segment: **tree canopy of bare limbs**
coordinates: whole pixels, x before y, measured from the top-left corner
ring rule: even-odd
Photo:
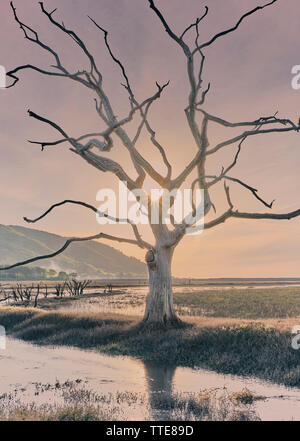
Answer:
[[[159,99],[169,85],[156,83],[155,90],[151,96],[139,100],[136,96],[124,63],[114,55],[114,51],[110,44],[108,32],[92,18],[88,18],[102,35],[109,56],[119,68],[123,83],[129,98],[129,108],[126,116],[118,118],[103,85],[103,76],[94,56],[76,32],[68,28],[56,18],[56,10],[48,11],[42,1],[40,4],[41,12],[58,31],[73,39],[77,47],[86,57],[87,69],[74,72],[68,70],[58,52],[41,40],[38,34],[33,28],[22,22],[12,1],[11,6],[16,21],[23,32],[26,39],[48,54],[55,64],[49,69],[31,64],[21,65],[6,74],[13,80],[8,87],[14,86],[18,82],[21,71],[29,69],[44,75],[70,80],[93,92],[95,97],[95,109],[104,127],[102,132],[82,134],[79,138],[75,138],[56,122],[29,110],[29,116],[52,127],[61,136],[54,143],[45,140],[29,142],[41,145],[42,149],[69,143],[72,152],[100,171],[113,173],[118,180],[127,182],[128,190],[142,189],[147,175],[162,188],[170,191],[180,188],[189,177],[195,176],[192,186],[193,192],[197,188],[202,189],[205,197],[204,206],[205,216],[214,208],[210,198],[210,191],[217,183],[224,182],[224,198],[228,207],[222,214],[203,224],[205,229],[210,229],[232,218],[247,219],[291,219],[300,215],[300,209],[287,213],[274,213],[269,211],[261,213],[237,211],[230,195],[228,183],[237,184],[249,191],[262,205],[271,211],[273,204],[262,199],[256,189],[231,174],[238,161],[241,150],[249,138],[275,133],[298,132],[300,128],[299,124],[287,119],[279,118],[276,114],[265,117],[258,116],[254,121],[230,122],[205,110],[206,97],[210,90],[210,83],[205,83],[203,76],[207,50],[211,49],[216,41],[235,31],[253,15],[275,4],[278,0],[273,0],[254,8],[243,15],[229,28],[219,32],[206,41],[201,41],[199,32],[202,22],[207,19],[208,7],[204,7],[202,15],[180,33],[176,32],[161,11],[154,0],[143,0],[152,10],[155,18],[160,22],[168,37],[178,46],[179,53],[186,61],[186,76],[189,87],[185,116],[194,141],[195,151],[194,156],[178,175],[174,175],[166,149],[159,141],[149,118],[151,108]],[[69,238],[60,249],[55,252],[29,259],[12,265],[6,269],[34,262],[41,259],[50,258],[64,252],[71,243],[99,239],[106,239],[136,245],[146,250],[146,260],[149,272],[149,290],[143,322],[176,325],[181,324],[174,311],[172,293],[171,261],[175,247],[184,237],[188,228],[193,228],[197,220],[194,216],[193,223],[188,223],[185,218],[179,223],[172,222],[169,226],[160,220],[157,224],[150,224],[155,241],[152,245],[143,239],[136,224],[128,219],[133,231],[133,238],[119,237],[100,232],[94,236]],[[233,156],[230,165],[222,169],[218,175],[209,175],[206,171],[206,159],[229,146],[236,146],[236,152]],[[148,134],[154,149],[158,150],[167,173],[161,174],[140,152],[137,146],[143,131]],[[129,176],[121,165],[113,160],[107,155],[114,147],[116,138],[128,152],[136,172],[136,177]],[[210,146],[209,129],[214,124],[224,127],[240,129],[240,134]],[[48,210],[36,219],[23,218],[30,223],[36,222],[58,207],[69,204],[82,206],[102,216],[109,216],[98,212],[97,208],[85,202],[73,200],[65,200],[51,206]],[[135,136],[129,137],[127,125],[139,118]],[[154,202],[148,196],[148,208]],[[189,38],[194,33],[193,44]]]

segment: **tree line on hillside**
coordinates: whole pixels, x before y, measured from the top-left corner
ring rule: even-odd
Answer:
[[[3,271],[1,274],[1,281],[27,281],[50,280],[54,281],[57,280],[63,280],[61,281],[74,279],[78,276],[76,272],[69,273],[62,271],[58,272],[58,273],[54,270],[41,267],[21,267]]]

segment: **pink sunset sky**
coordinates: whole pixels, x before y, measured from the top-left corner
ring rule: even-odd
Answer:
[[[67,143],[40,151],[40,146],[29,144],[27,140],[56,140],[60,137],[54,130],[27,116],[27,108],[58,123],[74,137],[104,128],[95,111],[92,92],[68,80],[47,77],[28,70],[19,73],[20,80],[14,88],[0,91],[0,147],[1,151],[0,174],[0,223],[27,226],[22,216],[36,217],[53,203],[66,199],[77,199],[97,205],[96,194],[100,188],[117,188],[118,182],[113,175],[96,170],[70,151]],[[196,149],[184,115],[189,89],[183,52],[167,35],[158,19],[150,9],[147,0],[45,0],[47,10],[57,9],[55,17],[77,32],[95,56],[104,78],[104,87],[120,118],[128,113],[128,99],[119,70],[107,53],[102,35],[88,19],[88,14],[109,31],[109,40],[114,53],[124,62],[136,96],[141,101],[154,93],[156,80],[162,84],[170,79],[170,85],[152,108],[150,120],[173,165],[176,176],[193,157]],[[298,122],[300,114],[300,92],[291,87],[291,68],[300,64],[300,0],[279,0],[275,4],[248,18],[237,31],[224,37],[205,50],[206,62],[204,73],[205,87],[209,81],[211,86],[204,109],[229,121],[252,120],[278,112],[278,116]],[[173,264],[173,275],[188,277],[300,277],[300,217],[290,221],[262,221],[233,219],[197,236],[186,237],[176,249]],[[272,212],[287,212],[300,208],[300,134],[296,133],[258,135],[245,142],[237,166],[231,174],[258,189],[261,197],[268,201],[275,200]],[[208,0],[204,2],[197,0],[157,0],[157,4],[174,30],[179,33],[203,13],[205,4],[209,7],[209,14],[200,26],[200,41],[205,42],[216,33],[233,25],[244,12],[267,2],[254,0]],[[0,24],[1,63],[8,71],[19,65],[30,63],[48,69],[53,62],[51,56],[25,39],[13,17],[8,0],[2,0]],[[52,26],[41,12],[37,0],[14,0],[21,20],[38,31],[40,39],[53,47],[72,71],[81,70],[88,65],[85,58],[72,40]],[[93,214],[83,208],[63,207],[31,227],[67,236],[87,236],[101,231],[130,236],[131,230],[126,226],[99,226]],[[269,210],[238,185],[230,184],[232,199],[239,211],[262,212]],[[222,167],[232,162],[236,149],[235,145],[225,149],[208,161],[208,174],[219,174]],[[140,151],[159,168],[160,159],[145,133],[139,145]],[[129,157],[123,146],[116,144],[110,156],[120,162],[128,173],[133,173]],[[220,130],[212,124],[209,133],[210,146],[239,132],[228,129]],[[223,187],[219,186],[212,195],[219,216],[226,209]],[[133,246],[112,244],[126,253],[143,259],[144,251]],[[149,238],[146,230],[143,237]]]

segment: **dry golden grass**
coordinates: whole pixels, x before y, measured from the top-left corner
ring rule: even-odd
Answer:
[[[277,318],[255,319],[241,319],[237,318],[217,317],[184,317],[184,320],[189,323],[196,325],[198,327],[210,327],[235,326],[245,326],[243,325],[252,326],[257,326],[268,327],[276,329],[280,331],[286,332],[290,332],[293,327],[298,324],[300,325],[300,318]]]

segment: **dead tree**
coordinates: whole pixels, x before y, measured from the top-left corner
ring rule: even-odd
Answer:
[[[5,288],[1,286],[1,283],[0,286],[0,303],[3,302],[4,302],[10,299],[10,295],[6,293],[6,292]]]
[[[25,307],[29,306],[30,302],[31,304],[33,289],[34,291],[34,287],[33,285],[29,287],[30,286],[24,286],[21,284],[17,284],[16,291],[16,295],[19,300]]]
[[[43,75],[69,80],[94,93],[96,112],[105,128],[100,132],[83,134],[79,138],[75,138],[54,121],[29,110],[29,116],[52,127],[59,133],[60,138],[54,142],[44,141],[29,141],[42,146],[42,150],[68,144],[72,152],[100,171],[113,173],[118,180],[127,182],[128,190],[142,189],[147,175],[162,188],[170,191],[181,188],[187,178],[194,178],[191,190],[202,189],[205,196],[205,216],[215,208],[210,198],[210,191],[217,183],[224,182],[224,197],[228,207],[222,214],[204,224],[204,229],[210,229],[232,218],[243,219],[264,219],[285,220],[294,218],[300,214],[300,209],[288,213],[258,212],[241,212],[236,209],[230,195],[228,183],[242,187],[251,193],[255,199],[270,211],[273,207],[273,202],[267,202],[259,194],[257,189],[230,174],[239,160],[240,152],[247,142],[254,138],[274,133],[299,132],[299,122],[277,117],[277,113],[266,117],[259,116],[253,121],[230,122],[219,116],[213,115],[205,109],[206,96],[210,90],[210,83],[205,83],[203,74],[207,50],[211,48],[216,41],[235,31],[249,17],[276,3],[277,0],[270,1],[247,12],[231,27],[217,33],[205,42],[201,40],[199,31],[203,21],[207,19],[208,7],[204,7],[202,16],[196,20],[180,33],[176,32],[153,0],[144,0],[145,6],[149,6],[165,31],[167,37],[173,40],[186,62],[187,81],[189,88],[185,116],[192,135],[196,153],[178,175],[175,176],[165,148],[159,141],[149,118],[151,109],[165,91],[169,83],[161,85],[156,82],[156,89],[150,97],[140,100],[136,97],[124,64],[115,55],[109,41],[108,32],[93,19],[89,18],[104,39],[108,54],[120,70],[124,87],[129,98],[129,109],[127,115],[120,117],[116,116],[119,112],[113,106],[105,90],[101,71],[93,55],[77,33],[67,27],[54,17],[56,10],[48,11],[43,2],[40,2],[41,13],[46,17],[56,30],[73,39],[76,46],[86,56],[87,66],[85,70],[69,71],[63,62],[58,52],[41,40],[37,32],[21,21],[12,2],[11,5],[14,17],[24,34],[25,38],[55,60],[49,69],[29,64],[21,65],[6,74],[13,80],[10,88],[19,81],[19,72],[29,69]],[[175,248],[184,237],[188,228],[194,228],[197,219],[190,223],[185,218],[179,223],[173,222],[169,227],[160,218],[158,224],[150,224],[154,238],[151,244],[143,240],[137,226],[128,219],[133,231],[134,239],[114,236],[102,233],[91,236],[70,238],[60,249],[47,255],[38,256],[0,270],[5,270],[47,258],[51,258],[65,251],[71,243],[97,239],[106,239],[136,245],[146,250],[146,261],[149,272],[149,292],[146,303],[144,322],[151,322],[176,325],[180,323],[173,309],[171,263]],[[220,173],[208,174],[206,170],[206,159],[229,146],[236,146],[236,152],[228,166],[222,168]],[[143,130],[148,134],[153,146],[161,154],[161,162],[165,169],[163,174],[139,152],[138,145]],[[116,138],[129,153],[136,172],[136,177],[130,177],[119,163],[109,158],[108,153],[114,148]],[[240,134],[218,143],[209,140],[209,130],[213,124],[225,127],[240,129]],[[51,206],[47,211],[36,219],[23,218],[31,224],[43,218],[55,208],[68,204],[80,205],[103,216],[110,217],[106,214],[99,213],[96,208],[82,201],[65,200]],[[139,118],[135,136],[130,137],[126,126]],[[147,202],[150,214],[155,203],[148,195]],[[160,209],[162,202],[161,198],[156,206]],[[193,42],[187,38],[194,33]]]
[[[73,281],[66,282],[66,288],[67,288],[70,295],[71,296],[79,296],[83,295],[84,291],[86,288],[90,283],[90,281],[88,280],[78,281],[75,279],[71,280]]]
[[[36,290],[34,297],[33,298],[34,289],[35,289],[34,285],[33,285],[29,287],[24,286],[21,284],[17,284],[16,288],[12,288],[11,293],[7,298],[13,298],[16,305],[21,305],[27,307],[29,307],[33,300],[33,306],[35,309],[38,305],[38,299],[40,292],[40,284],[37,285]]]
[[[55,295],[58,297],[63,297],[66,287],[67,289],[67,284],[65,281],[64,283],[56,284],[55,287]]]
[[[47,298],[48,296],[48,287],[46,283],[45,286],[44,297]]]
[[[34,300],[34,307],[35,309],[38,305],[38,299],[40,292],[40,284],[38,284],[36,288],[36,292]]]

